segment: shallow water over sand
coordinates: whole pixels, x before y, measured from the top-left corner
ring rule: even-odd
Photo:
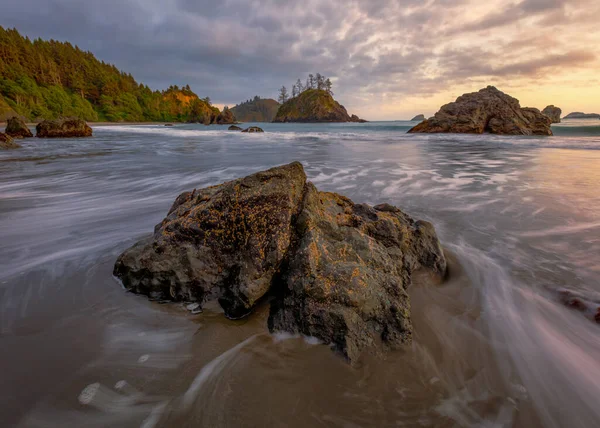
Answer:
[[[226,127],[178,126],[132,126],[98,127],[92,140],[25,140],[21,150],[0,152],[0,387],[0,426],[45,427],[316,426],[386,426],[587,427],[600,425],[600,410],[596,403],[600,393],[600,326],[593,321],[594,314],[568,308],[559,303],[558,290],[575,290],[589,301],[600,301],[600,128],[575,122],[562,124],[551,138],[523,138],[488,136],[418,136],[405,134],[407,122],[336,125],[264,125],[266,134],[227,133]],[[450,280],[439,287],[419,280],[411,289],[415,333],[413,346],[387,355],[385,362],[366,358],[354,369],[324,346],[305,338],[268,335],[266,324],[268,301],[250,319],[227,321],[216,306],[192,316],[182,304],[163,305],[126,293],[110,274],[117,255],[134,242],[150,233],[180,192],[218,183],[294,160],[302,161],[309,177],[320,189],[339,192],[358,202],[395,204],[416,218],[431,220],[452,260]]]

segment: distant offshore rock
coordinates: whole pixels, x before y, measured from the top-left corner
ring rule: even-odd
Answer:
[[[552,123],[559,123],[561,122],[561,118],[562,110],[559,108],[554,106],[554,105],[550,105],[548,106],[542,110],[542,114],[543,114],[549,117],[552,121]]]
[[[67,138],[92,137],[92,129],[84,120],[76,118],[72,118],[70,119],[46,120],[40,123],[36,127],[36,137],[41,138]]]
[[[420,114],[416,116],[411,119],[411,121],[421,121],[425,120],[425,116],[422,114]]]
[[[241,131],[244,133],[262,133],[265,131],[261,128],[256,126],[252,126]]]
[[[564,119],[598,119],[600,118],[600,114],[593,113],[573,112],[565,116]]]
[[[234,125],[232,125],[228,127],[228,130],[231,131],[242,131],[242,128],[238,126]]]
[[[350,118],[350,122],[363,123],[368,123],[368,121],[360,118],[357,115],[353,114]]]
[[[22,119],[16,116],[11,117],[13,118],[8,119],[5,131],[5,133],[13,138],[29,138],[33,137],[33,134]]]
[[[491,85],[479,91],[462,95],[454,102],[444,105],[432,118],[425,120],[408,131],[410,133],[463,133],[480,134],[487,132],[495,134],[516,135],[553,135],[551,129],[551,119],[534,108],[521,108],[518,100],[500,91]]]
[[[342,195],[319,191],[307,179],[301,163],[294,162],[219,185],[183,193],[176,199],[167,216],[154,230],[154,234],[125,251],[117,260],[114,271],[127,290],[157,299],[199,303],[194,307],[199,313],[204,302],[217,300],[228,318],[245,317],[267,294],[273,297],[268,324],[270,331],[309,335],[331,345],[353,363],[364,350],[377,354],[387,349],[410,343],[412,339],[411,307],[407,289],[416,270],[423,269],[435,277],[445,277],[446,260],[434,229],[430,223],[414,220],[397,208],[386,204],[373,207],[365,204],[356,204]]]
[[[298,122],[304,123],[337,122],[362,122],[365,120],[359,119],[356,115],[350,116],[343,106],[333,99],[332,95],[328,91],[317,89],[308,89],[281,105],[273,121],[275,123]]]
[[[15,143],[12,137],[4,133],[0,132],[0,149],[16,149],[21,147],[19,144]]]
[[[226,125],[238,123],[237,122],[236,118],[233,112],[229,109],[224,109],[218,116],[216,122],[217,124],[222,125]]]

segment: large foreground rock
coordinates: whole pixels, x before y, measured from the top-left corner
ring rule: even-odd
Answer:
[[[552,123],[560,123],[561,121],[561,117],[562,111],[560,108],[553,105],[549,105],[542,110],[542,114],[546,115],[547,116],[551,119]]]
[[[444,105],[432,118],[425,120],[411,129],[408,133],[467,133],[480,134],[486,132],[495,134],[518,135],[552,135],[551,126],[551,119],[534,108],[521,108],[518,100],[500,91],[491,85],[479,91],[462,95],[454,102]]]
[[[88,137],[92,136],[92,129],[83,119],[59,119],[57,120],[46,120],[40,123],[36,127],[36,137],[41,138],[65,138]]]
[[[440,277],[446,272],[446,261],[432,225],[426,222],[415,221],[393,206],[383,205],[373,208],[367,205],[357,205],[347,198],[333,193],[320,192],[310,183],[304,199],[304,205],[296,226],[298,241],[289,258],[289,264],[283,271],[282,280],[278,287],[279,297],[272,303],[269,324],[270,330],[297,333],[315,337],[334,346],[353,362],[366,347],[374,350],[410,343],[412,337],[411,310],[408,290],[412,271],[424,267]]]
[[[8,119],[5,131],[5,133],[13,138],[29,138],[33,137],[33,134],[22,119],[16,116],[11,117],[13,118]]]
[[[346,197],[332,193],[319,192],[306,178],[302,165],[296,162],[216,186],[184,193],[178,197],[168,215],[155,229],[154,235],[124,252],[116,262],[114,272],[128,290],[158,299],[204,302],[217,299],[228,317],[237,318],[247,315],[262,297],[269,293],[274,297],[268,324],[270,330],[310,335],[332,345],[353,362],[366,348],[374,352],[411,342],[412,333],[408,289],[413,271],[424,268],[436,276],[443,277],[446,270],[446,261],[432,225],[426,222],[415,221],[397,208],[386,204],[374,207],[355,204]]]
[[[13,138],[8,135],[4,133],[0,132],[0,149],[14,149],[22,147],[18,144],[14,142]]]
[[[298,162],[282,167],[276,168],[217,186],[184,193],[177,198],[168,215],[155,229],[154,235],[150,240],[139,243],[121,256],[115,265],[115,275],[121,278],[126,289],[160,299],[199,301],[218,299],[228,317],[238,318],[247,314],[258,300],[270,289],[271,281],[289,246],[292,235],[292,219],[298,212],[303,195],[306,177],[302,167]]]

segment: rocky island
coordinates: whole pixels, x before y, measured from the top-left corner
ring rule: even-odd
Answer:
[[[593,113],[573,112],[565,116],[564,119],[598,119],[600,118],[600,114]]]
[[[273,298],[268,322],[269,330],[296,333],[314,337],[330,345],[354,363],[364,350],[377,354],[386,349],[409,343],[412,337],[411,310],[407,289],[416,270],[423,269],[435,277],[443,278],[446,272],[446,260],[433,226],[428,222],[416,221],[394,206],[357,204],[338,194],[319,191],[308,181],[301,163],[295,162],[215,186],[186,192],[177,197],[166,218],[155,227],[154,234],[125,251],[116,262],[114,272],[127,290],[149,296],[153,299],[203,303],[217,299],[228,318],[237,319],[248,315],[267,294]]]
[[[535,108],[521,107],[518,100],[500,91],[491,85],[479,91],[462,95],[454,102],[444,105],[432,118],[425,120],[408,131],[410,133],[463,133],[480,134],[487,132],[495,134],[518,135],[552,135],[551,125],[552,120]]]
[[[411,119],[411,121],[421,121],[425,120],[425,116],[422,114],[420,114],[416,116]]]
[[[344,107],[335,100],[330,93],[325,90],[319,89],[310,89],[305,91],[281,105],[273,121],[274,123],[295,122],[363,122],[356,115],[350,116]]]

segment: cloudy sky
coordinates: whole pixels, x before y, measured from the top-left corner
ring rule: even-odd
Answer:
[[[542,108],[548,104],[557,104],[566,113],[574,110],[600,112],[600,0],[588,0],[228,0],[4,0],[0,13],[0,25],[15,28],[32,38],[38,37],[69,41],[132,74],[138,80],[156,89],[189,83],[200,96],[210,96],[214,103],[231,105],[255,95],[277,98],[277,90],[283,83],[289,88],[297,78],[318,71],[332,78],[336,98],[352,112],[371,120],[402,119],[418,113],[433,114],[440,105],[453,100],[459,95],[492,84],[520,99],[522,105]]]

